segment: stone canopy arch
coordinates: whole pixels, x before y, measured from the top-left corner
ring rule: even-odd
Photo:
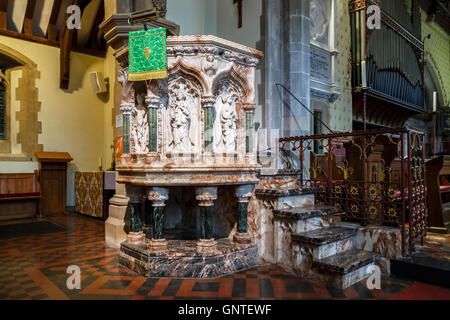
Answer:
[[[431,54],[427,53],[426,52],[425,57],[426,61],[424,70],[425,78],[429,77],[435,90],[437,91],[438,101],[444,106],[449,106],[450,98],[449,96],[450,92],[447,92],[444,83],[440,70],[436,62]],[[427,91],[433,88],[426,88]],[[430,92],[427,93],[430,94]]]

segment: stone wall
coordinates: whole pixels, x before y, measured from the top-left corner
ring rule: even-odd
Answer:
[[[94,72],[105,72],[104,58],[97,57],[76,52],[71,52],[71,73],[70,86],[68,90],[59,89],[59,48],[5,36],[0,36],[2,47],[1,51],[16,56],[24,67],[15,69],[11,74],[11,97],[10,106],[11,142],[10,153],[2,153],[6,150],[0,150],[0,172],[17,173],[31,173],[38,168],[38,162],[33,160],[35,151],[65,151],[70,153],[74,160],[68,165],[67,198],[67,206],[74,206],[74,179],[75,171],[90,171],[98,169],[99,158],[110,160],[112,140],[104,141],[105,113],[105,103],[109,98],[109,94],[100,96],[95,94],[92,89],[89,73]],[[109,167],[109,161],[104,168]],[[14,53],[19,52],[20,56]]]
[[[338,86],[341,90],[341,95],[336,101],[330,104],[330,128],[335,131],[348,132],[352,130],[352,105],[351,82],[351,74],[350,51],[351,47],[350,30],[350,19],[348,7],[348,0],[339,0],[337,3],[337,38],[338,62],[337,66],[338,70]]]
[[[449,60],[450,52],[450,36],[436,22],[432,21],[428,22],[426,13],[421,10],[422,22],[422,39],[429,34],[431,34],[431,38],[425,40],[425,61],[427,65],[426,67],[431,69],[437,79],[432,79],[438,82],[437,86],[442,91],[438,93],[440,106],[450,107],[450,58]]]

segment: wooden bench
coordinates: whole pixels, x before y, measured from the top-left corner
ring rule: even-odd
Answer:
[[[37,170],[33,173],[5,174],[0,174],[0,221],[6,220],[35,217],[40,217],[40,202],[41,196],[38,171]]]
[[[429,230],[433,232],[447,233],[446,222],[448,221],[449,211],[444,209],[450,201],[450,185],[449,181],[450,171],[450,156],[438,156],[426,162],[427,196],[428,220]]]

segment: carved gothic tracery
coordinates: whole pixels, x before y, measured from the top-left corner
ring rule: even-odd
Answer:
[[[168,37],[168,78],[143,82],[127,82],[128,69],[124,64],[118,78],[123,87],[121,103],[123,112],[129,114],[129,131],[130,153],[139,155],[151,154],[151,160],[147,159],[147,163],[170,161],[181,163],[191,157],[196,158],[206,151],[208,154],[233,155],[230,161],[249,161],[243,158],[237,160],[236,155],[244,155],[248,152],[246,148],[246,135],[252,127],[252,117],[248,118],[246,106],[254,106],[254,67],[258,61],[259,53],[251,49],[211,36],[197,37],[185,36],[181,37]],[[119,50],[121,61],[125,63],[126,53]]]

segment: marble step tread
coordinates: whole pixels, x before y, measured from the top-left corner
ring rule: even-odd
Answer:
[[[313,261],[312,266],[315,268],[332,272],[343,274],[349,273],[374,262],[376,256],[374,253],[357,249],[353,249],[319,260]]]
[[[314,206],[302,207],[296,207],[287,209],[273,210],[273,214],[275,218],[284,219],[291,219],[298,220],[316,217],[322,217],[336,215],[338,211],[335,207],[329,206],[312,205]]]
[[[258,196],[265,197],[275,197],[273,198],[280,197],[289,197],[296,196],[313,194],[317,193],[318,188],[304,188],[298,189],[299,188],[295,189],[278,190],[272,189],[256,189],[254,193]]]
[[[356,229],[345,228],[339,227],[330,227],[328,228],[322,228],[307,232],[296,234],[291,235],[293,241],[305,243],[317,246],[328,244],[335,242],[353,237],[356,235]]]

